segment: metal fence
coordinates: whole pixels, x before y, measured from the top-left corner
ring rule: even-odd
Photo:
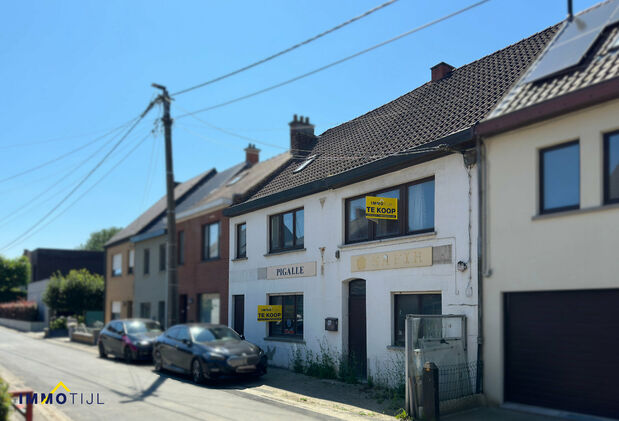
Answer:
[[[481,362],[469,361],[467,350],[467,334],[466,315],[406,315],[405,342],[406,402],[407,411],[414,416],[418,416],[423,394],[422,376],[424,363],[433,362],[439,368],[439,400],[444,401],[456,399],[479,393],[481,380]]]
[[[455,364],[437,364],[439,375],[439,400],[443,401],[455,399],[481,392],[480,391],[483,365],[481,361],[474,361]]]

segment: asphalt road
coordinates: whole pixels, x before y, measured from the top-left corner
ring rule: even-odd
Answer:
[[[61,380],[73,393],[84,394],[84,399],[89,400],[92,393],[99,394],[99,400],[104,404],[94,405],[80,404],[80,395],[75,395],[76,404],[70,404],[71,398],[63,405],[53,404],[64,414],[76,420],[89,419],[114,420],[242,420],[330,420],[335,419],[326,415],[254,395],[243,391],[260,385],[260,380],[237,380],[201,386],[193,385],[189,379],[172,374],[157,374],[152,366],[144,363],[128,365],[113,359],[102,359],[90,350],[39,339],[0,327],[0,364],[38,393],[49,393]]]

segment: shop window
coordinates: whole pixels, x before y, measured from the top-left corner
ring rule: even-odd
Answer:
[[[405,320],[407,314],[436,315],[442,314],[441,294],[394,294],[394,346],[405,346]]]
[[[269,298],[269,305],[282,305],[282,321],[276,322],[269,322],[269,337],[282,337],[303,338],[303,295],[271,295]]]

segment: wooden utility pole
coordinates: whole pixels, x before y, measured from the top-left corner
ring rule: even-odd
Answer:
[[[167,232],[168,238],[166,252],[167,266],[166,264],[167,276],[167,327],[171,327],[179,322],[179,306],[178,289],[176,231],[175,204],[175,197],[174,195],[175,185],[173,169],[172,148],[172,120],[170,116],[170,106],[171,100],[166,87],[153,83],[152,86],[162,91],[157,100],[163,104],[163,116],[162,120],[164,125],[165,143],[166,177],[167,203]]]

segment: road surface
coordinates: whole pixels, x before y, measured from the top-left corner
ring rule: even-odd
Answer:
[[[59,410],[72,419],[131,420],[149,419],[156,420],[267,420],[335,420],[331,416],[251,394],[245,391],[261,384],[261,380],[238,380],[201,386],[193,385],[189,379],[172,374],[157,374],[151,365],[145,363],[128,365],[116,360],[99,358],[93,349],[40,339],[0,327],[0,364],[38,393],[48,393],[61,381],[74,393],[76,404],[70,404],[72,397],[68,394],[68,402],[63,405],[54,404]],[[88,405],[79,403],[83,392],[85,400],[90,400],[93,393],[104,403]]]

